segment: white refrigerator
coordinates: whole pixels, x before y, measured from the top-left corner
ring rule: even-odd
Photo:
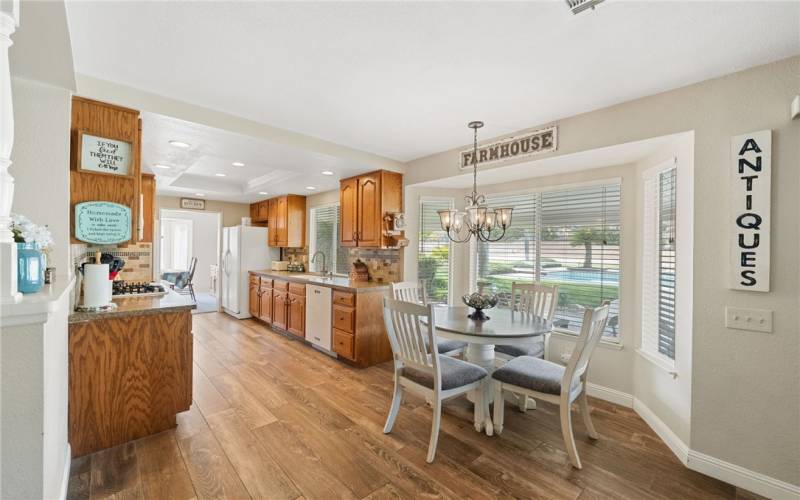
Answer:
[[[248,226],[223,227],[222,255],[221,266],[221,296],[223,311],[239,319],[249,318],[249,286],[248,271],[255,270],[269,269],[273,260],[280,260],[280,249],[267,246],[267,228]]]

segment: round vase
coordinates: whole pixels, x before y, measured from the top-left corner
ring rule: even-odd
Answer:
[[[18,276],[18,289],[21,293],[26,294],[35,293],[40,291],[44,284],[44,274],[45,268],[44,255],[36,243],[30,243],[24,242],[17,244]]]

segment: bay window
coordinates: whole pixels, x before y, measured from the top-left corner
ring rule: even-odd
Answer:
[[[454,208],[452,199],[427,199],[423,198],[420,203],[419,239],[418,258],[418,278],[424,285],[428,301],[432,303],[448,303],[450,288],[451,256],[451,243],[446,233],[441,227],[438,211]]]
[[[508,306],[512,282],[540,282],[559,286],[558,303],[554,325],[561,332],[579,333],[584,308],[598,306],[607,300],[611,302],[610,318],[605,332],[606,340],[615,340],[619,334],[619,297],[620,183],[615,181],[602,184],[519,194],[487,195],[486,205],[510,207],[514,208],[512,225],[504,239],[494,243],[478,243],[474,245],[473,281],[477,285],[482,283],[494,289],[499,296],[501,306]]]

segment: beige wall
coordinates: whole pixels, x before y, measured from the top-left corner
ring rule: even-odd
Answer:
[[[222,212],[222,220],[223,227],[235,226],[241,224],[242,217],[249,217],[249,204],[227,202],[210,200],[206,200],[206,205],[205,212]],[[168,196],[157,196],[157,201],[156,218],[160,218],[159,209],[176,209],[180,210],[180,198]]]
[[[798,202],[800,151],[800,122],[789,119],[789,104],[798,91],[799,56],[709,81],[558,121],[559,149],[554,156],[687,131],[695,131],[694,167],[693,344],[690,448],[694,450],[789,483],[800,484],[800,349],[798,302],[799,269],[798,264]],[[773,129],[772,264],[771,292],[767,293],[732,291],[727,288],[729,231],[728,187],[730,137],[759,129]],[[774,332],[769,334],[731,330],[724,327],[724,310],[726,305],[774,310]],[[458,148],[408,163],[406,185],[451,176],[458,159]]]
[[[56,266],[59,276],[73,273],[69,255],[70,235],[70,223],[69,132],[71,116],[71,96],[69,90],[19,78],[12,78],[12,89],[15,123],[15,143],[12,151],[10,172],[15,180],[15,192],[12,211],[28,216],[35,223],[48,226],[53,236],[54,243],[47,266]]]

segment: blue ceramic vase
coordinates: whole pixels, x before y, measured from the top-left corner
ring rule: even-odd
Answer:
[[[44,284],[44,274],[45,268],[44,255],[36,243],[21,242],[23,243],[17,243],[18,263],[18,289],[21,293],[26,294],[39,292],[42,288]]]

